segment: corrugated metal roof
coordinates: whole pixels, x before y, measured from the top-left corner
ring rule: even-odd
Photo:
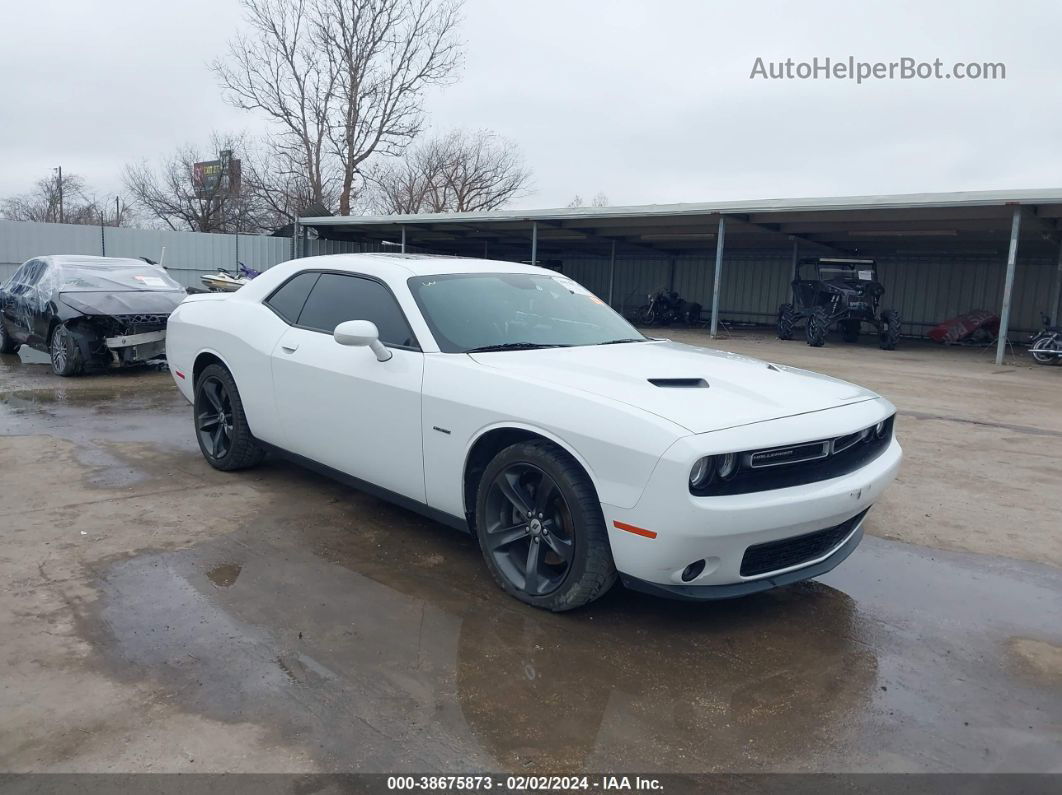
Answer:
[[[684,216],[693,215],[828,211],[833,210],[864,210],[999,206],[1011,204],[1037,205],[1048,204],[1062,204],[1062,188],[978,191],[805,198],[779,198],[722,202],[658,204],[610,207],[562,208],[535,210],[501,210],[471,213],[431,213],[379,216],[334,216],[301,218],[300,223],[309,226],[358,226],[362,225],[508,221],[617,219],[658,216]]]

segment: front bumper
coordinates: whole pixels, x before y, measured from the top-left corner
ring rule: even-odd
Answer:
[[[773,570],[760,570],[748,576],[742,575],[742,564],[748,548],[793,539],[837,527],[866,512],[897,475],[903,452],[894,437],[881,454],[856,470],[835,478],[801,485],[751,493],[700,497],[688,493],[688,469],[700,455],[805,441],[853,432],[887,418],[895,409],[886,401],[877,399],[821,412],[685,438],[676,443],[659,461],[637,504],[629,509],[602,504],[615,564],[623,581],[643,590],[652,588],[688,598],[716,598],[736,596],[815,576],[838,564],[858,544],[862,534],[862,520],[847,537],[839,537],[834,547]],[[681,578],[686,567],[704,560],[704,569],[687,582]]]
[[[620,579],[625,587],[654,595],[686,601],[708,601],[741,597],[820,576],[833,569],[850,555],[863,539],[863,522],[861,518],[855,529],[844,543],[823,560],[781,574],[771,575],[732,584],[699,585],[651,583],[621,572]]]

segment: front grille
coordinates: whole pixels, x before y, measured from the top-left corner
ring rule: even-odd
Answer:
[[[114,320],[118,322],[125,334],[133,334],[164,330],[167,324],[169,313],[139,313],[137,314],[122,314],[113,316]]]
[[[894,415],[885,420],[882,436],[878,437],[871,428],[829,439],[761,450],[749,450],[738,453],[739,465],[734,475],[728,479],[716,477],[700,488],[689,487],[695,496],[716,496],[751,493],[803,485],[843,476],[865,466],[884,452],[892,441]]]
[[[740,569],[740,575],[746,577],[760,575],[793,567],[821,557],[839,545],[852,531],[867,512],[867,509],[841,524],[808,534],[751,546],[746,549]]]

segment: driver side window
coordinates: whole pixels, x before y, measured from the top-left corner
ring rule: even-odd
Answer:
[[[401,309],[394,297],[386,287],[377,281],[359,276],[333,273],[322,273],[312,288],[300,312],[297,324],[304,328],[331,334],[337,325],[348,320],[369,320],[378,327],[380,341],[385,345],[409,348],[419,347]]]

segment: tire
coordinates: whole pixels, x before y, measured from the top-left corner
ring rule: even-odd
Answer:
[[[53,331],[49,340],[49,353],[53,373],[63,377],[70,377],[80,374],[83,370],[83,363],[80,348],[70,331],[63,325],[58,325]]]
[[[1056,338],[1046,338],[1034,341],[1030,352],[1037,364],[1050,366],[1062,364],[1062,356],[1045,353],[1039,353],[1036,351],[1062,351],[1062,343]]]
[[[6,326],[0,318],[0,354],[16,354],[22,345],[16,342],[7,331]]]
[[[649,305],[644,305],[636,311],[634,320],[636,325],[645,326],[652,326],[655,320],[655,312]]]
[[[777,334],[779,339],[784,340],[792,340],[794,328],[796,321],[796,314],[792,304],[785,303],[779,306],[777,322]]]
[[[558,612],[578,608],[604,595],[614,583],[617,576],[599,500],[588,475],[570,455],[550,442],[538,440],[514,444],[498,453],[485,469],[477,490],[475,532],[488,569],[500,588],[526,604]]]
[[[807,344],[812,347],[822,347],[825,343],[829,325],[826,311],[820,307],[813,310],[807,320],[805,328]]]
[[[694,302],[689,305],[685,314],[686,324],[691,327],[700,322],[700,318],[703,308],[701,304]]]
[[[847,343],[855,343],[859,341],[861,326],[861,321],[857,320],[847,320],[842,323],[843,340]]]
[[[223,365],[213,364],[205,368],[197,380],[195,385],[193,419],[198,443],[203,456],[212,467],[224,471],[232,471],[256,466],[264,458],[265,451],[253,436],[249,428],[236,384],[228,370]]]
[[[901,319],[899,313],[894,310],[888,310],[881,313],[881,328],[879,346],[882,350],[895,350],[900,337],[900,329]]]

